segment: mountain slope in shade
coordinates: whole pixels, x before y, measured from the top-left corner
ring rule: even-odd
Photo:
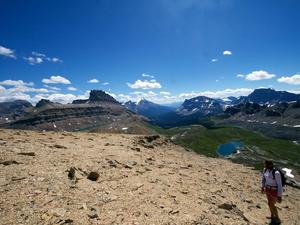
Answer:
[[[9,121],[14,120],[22,116],[27,112],[25,111],[33,107],[30,102],[23,100],[15,100],[17,101],[7,102],[1,102],[0,105],[0,123],[5,123]]]
[[[149,118],[150,119],[154,119],[159,117],[167,113],[174,111],[174,109],[170,107],[160,105],[149,101],[144,99],[142,99],[137,103],[130,101],[126,102],[124,105],[126,108],[140,115],[142,115]]]
[[[267,89],[261,88],[263,89],[256,89],[250,94],[246,97],[242,97],[235,103],[255,102],[253,103],[264,104],[273,104],[283,102],[290,102],[300,100],[300,94],[296,94],[284,91],[277,91],[273,89]]]
[[[209,115],[217,114],[223,112],[223,108],[219,101],[216,100],[208,97],[203,96],[199,96],[197,97],[185,100],[183,104],[176,110],[179,115],[187,116],[189,115],[196,114],[204,116]]]

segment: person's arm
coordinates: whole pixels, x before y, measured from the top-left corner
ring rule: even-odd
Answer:
[[[262,173],[261,182],[261,192],[264,192],[265,184],[266,180],[264,175],[265,171],[265,168]]]
[[[283,191],[281,176],[279,171],[276,171],[275,174],[275,178],[277,185],[277,194],[278,198],[279,198],[281,199]]]

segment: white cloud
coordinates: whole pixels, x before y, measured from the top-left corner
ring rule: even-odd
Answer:
[[[226,56],[232,55],[232,52],[228,50],[224,50],[226,51],[223,51],[223,55],[227,55]]]
[[[212,98],[223,98],[231,96],[233,96],[235,97],[249,95],[252,91],[253,93],[253,89],[245,88],[239,88],[235,89],[227,89],[219,91],[210,91],[196,92],[182,93],[177,96],[181,99],[186,98],[191,98],[199,96],[206,96]]]
[[[235,77],[240,78],[244,78],[246,76],[242,74],[237,74],[237,76]]]
[[[261,80],[270,79],[274,77],[276,77],[276,75],[275,74],[271,74],[266,71],[260,70],[258,71],[254,71],[246,75],[245,74],[245,79],[250,81],[254,81]]]
[[[33,56],[42,57],[46,57],[46,55],[44,54],[33,51],[32,54]]]
[[[62,89],[57,87],[46,85],[47,84],[43,85],[45,87],[52,90],[56,91],[60,91]]]
[[[11,93],[7,94],[6,92],[0,92],[0,102],[5,102],[17,100],[25,100],[30,101],[30,95],[22,93]]]
[[[295,94],[300,94],[300,89],[298,90],[289,90],[287,91]]]
[[[33,51],[31,54],[32,54],[32,55],[28,57],[24,57],[24,61],[25,59],[30,65],[34,65],[44,63],[46,61],[57,63],[58,62],[63,62],[62,60],[57,57],[47,57],[45,54]]]
[[[0,81],[0,85],[9,86],[32,86],[35,84],[32,82],[27,83],[21,80],[3,80],[5,81]]]
[[[142,76],[143,77],[155,78],[153,77],[155,76],[147,74],[143,73]]]
[[[77,91],[78,89],[74,87],[68,87],[67,89],[71,91]]]
[[[94,78],[95,79],[92,79],[86,82],[91,83],[99,83],[99,80],[98,80]]]
[[[1,46],[0,47],[0,55],[1,55],[12,58],[16,59],[16,57],[14,52],[15,51],[8,48]]]
[[[54,93],[56,94],[52,94],[47,97],[47,99],[53,102],[57,102],[59,103],[66,104],[71,102],[76,99],[77,99],[77,96],[72,94],[68,94]]]
[[[210,60],[213,62],[217,62],[219,60],[215,58],[215,59]]]
[[[44,60],[40,57],[33,57],[29,56],[31,57],[24,57],[24,60],[28,61],[29,64],[32,65],[40,64],[44,62]]]
[[[149,81],[147,80],[136,80],[133,84],[129,83],[126,84],[131,88],[136,89],[154,89],[163,87],[161,85],[161,84],[154,79],[153,79]]]
[[[63,77],[58,75],[59,76],[51,76],[50,79],[45,78],[45,79],[42,80],[43,83],[48,84],[52,83],[52,84],[56,83],[67,84],[71,84],[71,82],[67,79]]]
[[[295,85],[299,85],[300,83],[300,74],[295,74],[295,75],[288,77],[283,77],[285,76],[278,78],[280,79],[277,79],[278,82],[283,83]]]
[[[60,62],[64,62],[62,60],[56,57],[52,57],[54,58],[50,58],[50,60],[48,58],[48,62],[49,61],[55,62],[53,63]]]
[[[30,92],[45,93],[52,92],[45,88],[34,88],[26,86],[15,86],[15,87],[7,89],[6,90],[10,92],[18,92],[23,93]]]
[[[110,84],[108,83],[110,82],[105,82],[101,84],[105,86]]]
[[[172,95],[170,94],[172,93],[163,91],[159,93],[162,95]]]

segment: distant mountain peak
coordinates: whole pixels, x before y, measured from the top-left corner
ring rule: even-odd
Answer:
[[[90,103],[105,102],[116,103],[120,103],[110,95],[105,92],[101,90],[91,90],[90,92],[89,99],[78,99],[73,101],[72,104],[81,104]]]
[[[89,101],[92,102],[110,102],[117,103],[117,101],[111,96],[105,92],[101,90],[91,90],[90,92]]]
[[[38,108],[40,108],[46,105],[53,104],[55,104],[49,100],[45,99],[41,99],[36,105],[35,107]]]

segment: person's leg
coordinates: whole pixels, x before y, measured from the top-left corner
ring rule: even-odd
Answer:
[[[273,212],[273,203],[272,198],[267,192],[267,197],[269,209],[271,214],[271,219],[275,217],[274,213]]]
[[[271,213],[273,219],[271,220],[275,222],[275,224],[280,224],[280,219],[278,213],[278,211],[275,204],[276,204],[277,200],[277,198],[276,197],[272,197],[271,196],[269,205]]]

